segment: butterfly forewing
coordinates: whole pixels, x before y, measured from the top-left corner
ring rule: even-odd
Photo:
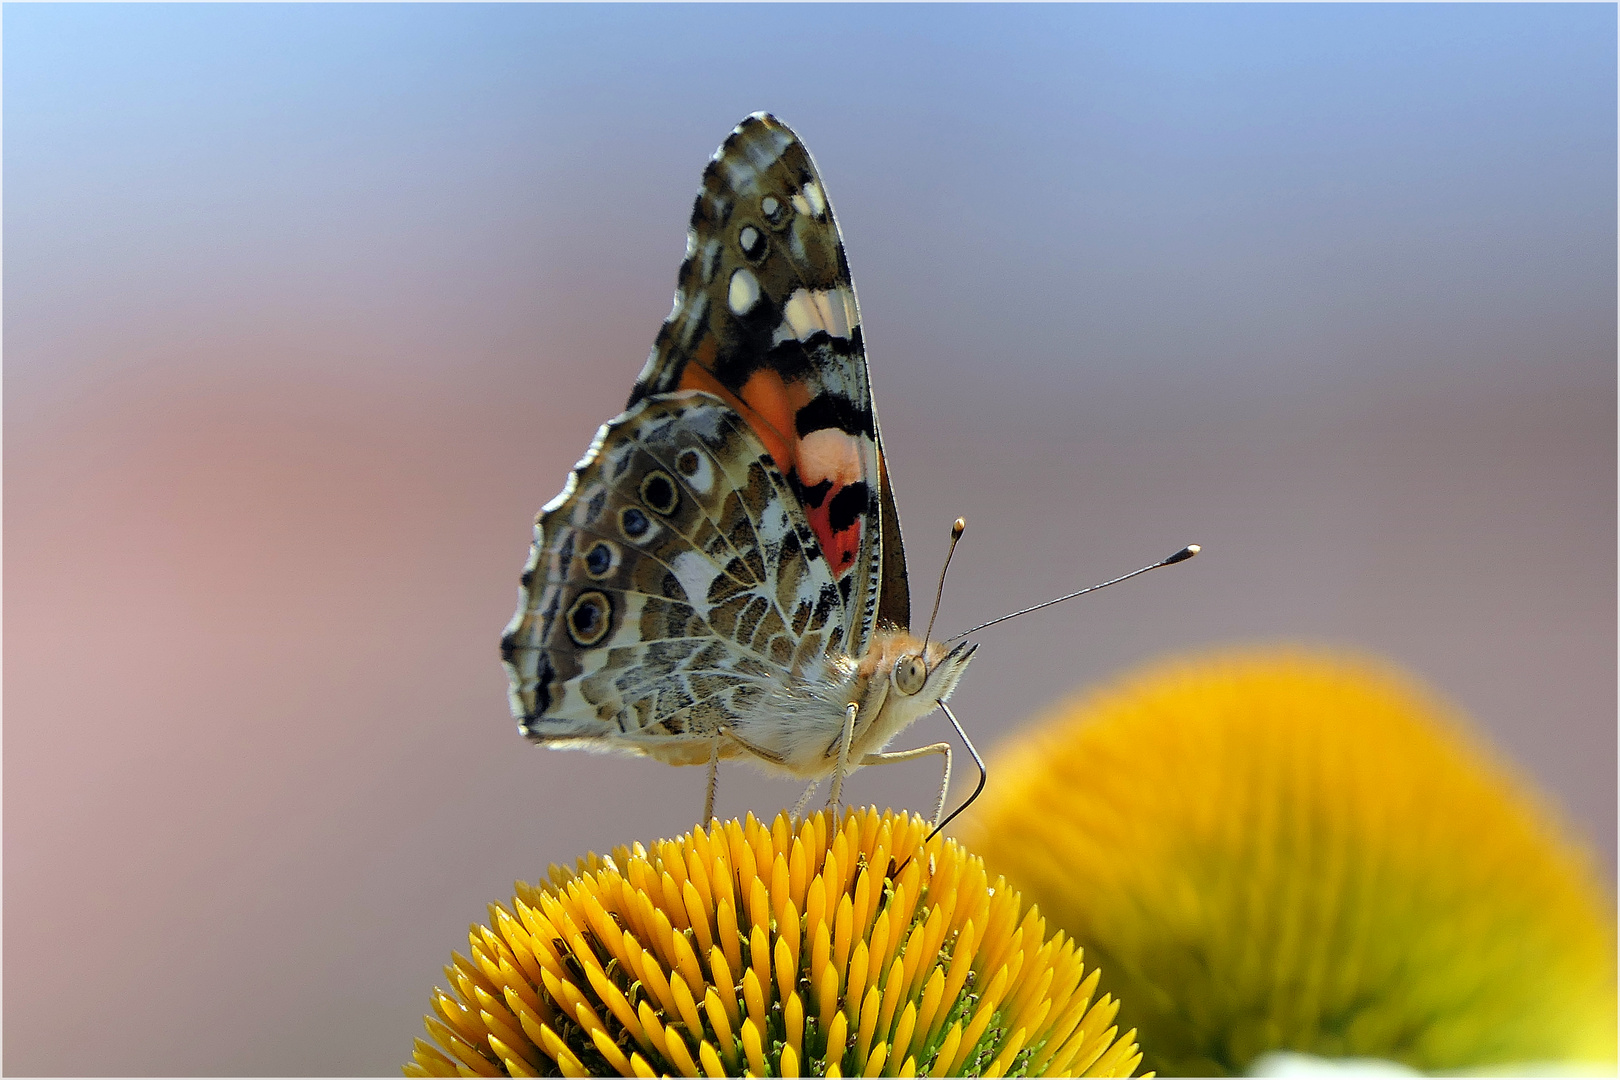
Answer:
[[[787,477],[843,594],[849,649],[859,655],[878,620],[905,626],[910,620],[902,547],[872,402],[858,305],[834,212],[810,154],[789,128],[765,114],[754,114],[730,135],[706,168],[694,207],[673,309],[661,329],[630,399],[631,405],[652,393],[694,388],[716,394],[741,414]]]

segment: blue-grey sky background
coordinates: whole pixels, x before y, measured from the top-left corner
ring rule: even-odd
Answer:
[[[637,6],[13,5],[4,6],[5,744],[5,1062],[8,1073],[377,1073],[397,1069],[464,925],[550,862],[687,828],[701,806],[702,771],[539,750],[514,734],[495,653],[536,511],[626,394],[668,305],[701,167],[740,117],[767,108],[795,127],[816,156],[845,232],[914,575],[931,578],[955,515],[970,520],[940,619],[951,630],[1203,542],[1195,563],[990,631],[956,701],[983,748],[1046,704],[1172,651],[1253,641],[1303,642],[1365,650],[1400,664],[1464,710],[1585,839],[1612,884],[1615,840],[1616,9],[1609,5]],[[927,809],[935,774],[918,765],[856,776],[856,799]],[[722,774],[721,813],[774,812],[798,792],[738,767]],[[926,720],[899,746],[944,737]]]

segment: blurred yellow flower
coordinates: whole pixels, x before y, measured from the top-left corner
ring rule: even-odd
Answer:
[[[943,836],[921,846],[928,826],[918,817],[850,810],[838,827],[829,813],[812,814],[795,828],[784,813],[768,828],[749,816],[652,845],[588,856],[572,872],[553,867],[549,886],[519,885],[512,907],[492,905],[490,925],[471,928],[471,960],[456,954],[446,973],[455,994],[437,991],[426,1024],[438,1047],[418,1038],[406,1076],[599,1075],[1129,1076],[1141,1059],[1132,1031],[1116,1039],[1116,1003],[1106,995],[1093,1003],[1098,974],[1084,971],[1079,950],[1061,933],[1047,940],[1043,919],[1002,882],[988,883],[982,861]]]
[[[1054,711],[993,764],[987,793],[961,831],[968,844],[1085,947],[1145,1041],[1146,1065],[1176,1076],[1241,1073],[1266,1051],[1284,1049],[1332,1058],[1383,1058],[1426,1071],[1565,1061],[1613,1068],[1616,1050],[1615,912],[1586,857],[1524,784],[1467,735],[1459,719],[1403,677],[1364,659],[1291,651],[1245,651],[1158,666]]]

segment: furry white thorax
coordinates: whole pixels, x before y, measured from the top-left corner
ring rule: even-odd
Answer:
[[[858,705],[852,742],[847,757],[846,774],[855,771],[864,755],[882,751],[894,737],[951,696],[976,646],[964,642],[954,648],[931,642],[926,648],[927,678],[920,691],[907,696],[894,683],[895,662],[918,652],[923,643],[905,630],[877,630],[865,658],[836,657],[773,692],[756,713],[732,723],[738,745],[722,748],[722,757],[751,759],[765,769],[807,779],[830,776],[836,769],[849,704]],[[775,756],[749,751],[748,746]]]

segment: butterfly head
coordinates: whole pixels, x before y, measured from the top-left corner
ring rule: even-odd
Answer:
[[[906,643],[909,647],[901,649],[890,670],[890,679],[893,690],[903,697],[919,697],[931,704],[949,697],[978,644],[962,641],[953,647],[942,643],[920,644],[913,639]]]

